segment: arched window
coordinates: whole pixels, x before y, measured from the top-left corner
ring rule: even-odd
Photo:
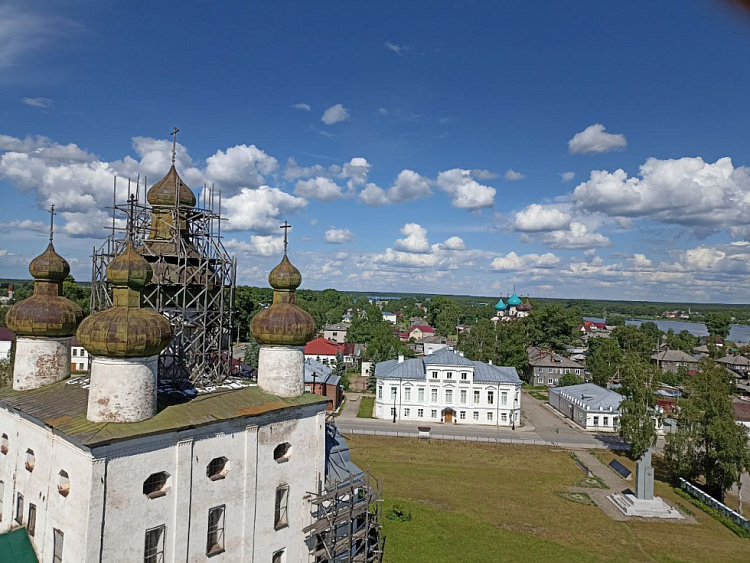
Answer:
[[[69,476],[65,470],[60,470],[58,477],[58,491],[61,496],[67,497],[70,491],[70,481]]]
[[[150,498],[157,498],[166,495],[170,487],[170,475],[165,472],[158,472],[150,475],[143,483],[143,494]]]
[[[274,460],[279,463],[283,463],[289,460],[291,453],[291,444],[284,442],[286,443],[279,444],[274,450]]]
[[[33,449],[27,449],[26,454],[26,458],[25,467],[27,471],[32,472],[34,468],[35,464],[35,455]]]
[[[211,460],[207,467],[207,477],[213,481],[225,478],[229,470],[229,460],[225,457],[218,457]]]
[[[9,442],[7,434],[3,433],[1,437],[0,438],[0,453],[4,455],[8,454],[9,446]]]

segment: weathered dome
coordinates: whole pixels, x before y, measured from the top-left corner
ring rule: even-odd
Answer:
[[[150,205],[173,206],[177,203],[178,199],[177,195],[179,190],[179,203],[180,207],[194,207],[196,203],[196,199],[195,195],[192,191],[182,180],[173,164],[165,177],[150,188],[147,194],[147,200]]]
[[[286,254],[285,254],[282,260],[270,273],[268,279],[270,284],[274,289],[283,290],[296,290],[301,284],[301,274],[297,268],[290,262]]]
[[[502,299],[502,298],[495,304],[494,308],[499,311],[503,311],[506,310],[506,306]]]
[[[83,347],[92,355],[112,357],[146,357],[159,354],[169,343],[172,337],[172,331],[170,323],[166,317],[152,310],[141,308],[141,288],[150,280],[152,273],[150,265],[133,247],[132,241],[128,239],[125,251],[112,261],[107,268],[107,277],[113,288],[113,307],[94,314],[85,319],[78,328],[77,337]]]
[[[251,323],[251,332],[258,343],[263,345],[296,346],[301,346],[308,342],[315,334],[315,324],[311,315],[296,305],[296,289],[301,283],[301,273],[291,263],[285,254],[280,264],[274,268],[269,276],[269,281],[275,291],[272,305],[256,314]]]
[[[507,303],[508,306],[514,306],[516,307],[521,304],[521,300],[517,295],[515,292],[511,295],[512,296],[508,298]]]
[[[29,270],[35,280],[33,296],[13,305],[6,315],[6,324],[14,333],[20,336],[55,337],[72,336],[83,317],[83,311],[79,305],[62,296],[62,283],[71,270],[66,260],[56,253],[51,241],[44,253],[32,260]]]
[[[530,311],[534,308],[528,300],[524,302],[517,306],[517,310],[520,311],[526,311],[526,312]]]

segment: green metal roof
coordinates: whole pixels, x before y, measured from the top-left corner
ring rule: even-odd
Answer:
[[[29,539],[27,532],[25,528],[19,528],[12,531],[0,534],[0,560],[4,563],[38,563],[38,559]]]
[[[217,391],[199,395],[186,403],[166,405],[159,403],[157,414],[152,418],[138,423],[97,423],[86,420],[88,392],[82,385],[88,378],[74,378],[33,390],[25,391],[14,391],[11,387],[0,388],[0,408],[13,409],[35,418],[84,446],[95,447],[139,437],[193,428],[220,421],[244,417],[251,417],[279,410],[316,404],[325,405],[327,398],[307,393],[298,397],[282,398],[267,393],[257,386]]]

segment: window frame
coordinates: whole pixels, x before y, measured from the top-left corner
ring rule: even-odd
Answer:
[[[289,484],[281,485],[276,488],[275,497],[274,524],[274,530],[279,530],[289,526],[288,517]]]
[[[225,527],[226,505],[224,504],[209,509],[208,514],[206,556],[212,556],[225,552]],[[218,512],[218,518],[212,525],[212,519]]]
[[[60,529],[53,528],[53,554],[52,563],[62,563],[63,559],[64,534]],[[58,555],[58,545],[60,546]]]
[[[417,415],[419,418],[423,418],[424,416],[424,409],[420,408],[418,409],[417,410]]]
[[[170,474],[164,471],[151,473],[143,483],[143,493],[147,498],[152,499],[159,498],[165,496],[171,488],[169,483],[171,476]],[[166,476],[162,485],[159,489],[154,490],[150,492],[146,492],[146,485],[151,481],[153,477],[159,475],[166,475]]]
[[[29,503],[27,522],[26,528],[27,532],[30,536],[35,536],[36,518],[36,505],[33,503]]]
[[[17,492],[15,506],[16,510],[16,514],[14,519],[16,523],[23,527],[24,498],[20,492]]]
[[[492,405],[494,404],[494,390],[488,390],[487,393],[487,404]]]
[[[166,525],[162,525],[147,529],[144,535],[144,555],[143,559],[144,563],[164,563],[164,550],[166,531]],[[156,545],[151,547],[149,544],[149,535],[155,532],[159,532],[156,538]]]

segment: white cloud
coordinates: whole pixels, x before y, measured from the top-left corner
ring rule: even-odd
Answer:
[[[321,120],[324,124],[329,125],[348,120],[350,115],[347,109],[341,104],[337,104],[326,109],[321,118]]]
[[[53,101],[50,99],[42,97],[37,97],[33,98],[29,97],[24,97],[21,101],[25,104],[33,107],[45,109],[51,107]]]
[[[23,220],[13,220],[6,222],[0,222],[0,232],[6,232],[12,230],[26,230],[38,232],[48,232],[48,225],[47,225],[41,221],[33,221],[29,219]]]
[[[734,167],[730,158],[721,158],[712,164],[704,162],[700,157],[685,157],[678,159],[661,160],[651,157],[640,168],[639,177],[630,177],[621,169],[611,172],[596,170],[591,172],[590,179],[576,187],[573,198],[578,208],[589,213],[598,212],[613,217],[647,217],[655,221],[683,225],[703,234],[729,226],[730,235],[744,236],[743,228],[750,225],[750,168]]]
[[[267,186],[262,186],[257,189],[242,188],[238,194],[225,200],[223,210],[227,220],[225,229],[229,231],[235,230],[250,230],[262,233],[275,233],[278,228],[280,219],[304,208],[308,205],[307,200],[286,193],[278,189]]]
[[[342,191],[340,186],[328,178],[322,177],[317,177],[307,180],[299,180],[294,191],[296,195],[310,198],[325,202],[330,202],[342,196]]]
[[[98,209],[96,210],[81,212],[63,212],[59,215],[66,221],[61,230],[68,235],[72,237],[79,237],[101,239],[105,238],[112,225],[112,218],[110,214],[102,210]],[[115,226],[124,227],[124,221],[118,220]]]
[[[440,249],[447,250],[452,250],[456,251],[461,250],[465,250],[466,248],[464,240],[457,236],[453,236],[448,238],[445,242],[439,245]]]
[[[345,243],[350,242],[354,239],[354,234],[350,230],[345,228],[339,229],[332,227],[325,232],[325,242],[331,244],[341,244]]]
[[[484,181],[497,178],[500,176],[497,172],[491,171],[484,169],[475,169],[470,172],[472,177],[478,180]]]
[[[616,134],[606,133],[603,125],[598,123],[588,127],[583,131],[576,134],[568,143],[569,153],[574,154],[602,153],[617,149],[626,148],[627,142],[623,134]]]
[[[266,236],[258,235],[252,235],[249,242],[239,241],[234,238],[224,242],[225,246],[229,252],[252,256],[264,256],[264,257],[281,255],[283,251],[283,237],[271,235]]]
[[[475,181],[471,176],[471,170],[453,169],[439,173],[437,179],[437,183],[439,187],[449,194],[453,206],[458,208],[474,210],[492,206],[494,203],[495,189],[491,187],[482,185]]]
[[[510,181],[514,181],[521,180],[525,178],[525,175],[516,171],[512,169],[508,169],[505,174],[504,176],[505,180]]]
[[[567,182],[572,181],[575,177],[575,172],[570,171],[561,173],[560,174],[562,182]]]
[[[571,216],[557,208],[538,204],[531,204],[525,209],[515,214],[514,227],[516,231],[528,232],[551,231],[565,229],[569,226],[571,220]]]
[[[396,250],[409,253],[426,253],[430,251],[430,247],[427,237],[427,230],[416,223],[407,223],[401,230],[402,235],[406,235],[405,238],[396,240],[394,246]]]
[[[382,107],[377,109],[377,111],[379,115],[384,116],[389,114],[389,111],[385,108]]]
[[[495,258],[492,262],[490,267],[494,270],[499,271],[524,271],[541,268],[554,268],[559,264],[560,259],[552,253],[519,255],[512,251],[506,255]]]
[[[350,160],[350,162],[344,164],[341,174],[342,178],[348,179],[347,185],[353,191],[357,186],[361,186],[366,184],[371,166],[365,158],[359,157],[355,157]]]
[[[293,108],[309,112],[311,111],[311,107],[309,104],[303,103],[299,103],[292,106]]]
[[[316,176],[321,176],[330,177],[339,175],[342,171],[342,167],[335,165],[326,168],[318,164],[308,167],[300,167],[293,157],[289,157],[286,164],[283,175],[284,180],[293,181],[302,178],[308,178]]]
[[[401,56],[408,50],[408,47],[400,45],[395,44],[389,41],[384,42],[384,47]]]
[[[265,176],[274,173],[278,167],[278,161],[254,145],[247,146],[243,144],[231,147],[223,151],[219,150],[206,160],[205,178],[210,182],[216,182],[231,195],[235,194],[238,188],[243,187],[257,188],[265,183]]]
[[[372,183],[367,184],[364,190],[360,192],[359,197],[363,203],[372,206],[378,206],[388,204],[397,204],[417,199],[431,195],[430,183],[429,179],[411,170],[402,170],[397,177],[393,184],[387,191]]]
[[[577,222],[571,222],[569,230],[555,230],[541,235],[539,239],[543,244],[550,248],[559,249],[587,249],[610,246],[611,242],[607,237],[599,233],[589,231],[587,227],[583,223]],[[521,241],[528,242],[522,236]]]

